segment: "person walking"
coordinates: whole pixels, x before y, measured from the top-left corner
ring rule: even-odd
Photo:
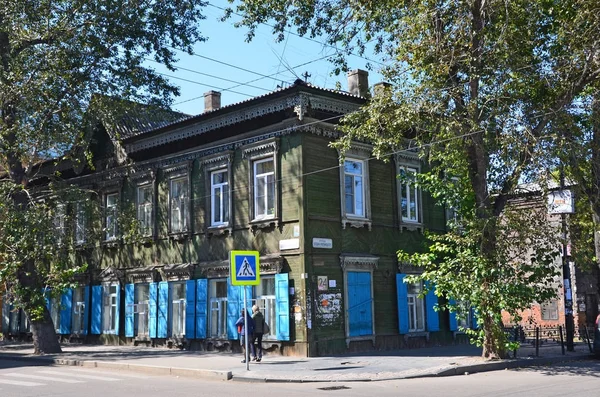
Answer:
[[[264,316],[257,305],[254,305],[252,308],[253,313],[252,318],[254,326],[254,331],[252,339],[252,346],[253,356],[252,360],[258,362],[262,361],[262,356],[263,350],[262,345],[262,341],[266,328],[265,324]],[[257,343],[256,347],[253,345]]]
[[[253,356],[255,356],[254,347],[252,343],[250,343],[253,339],[254,325],[253,320],[249,313],[246,309],[241,309],[240,316],[236,322],[235,326],[236,325],[238,329],[241,347],[244,354],[244,359],[240,362],[245,363],[247,358],[245,347],[245,341],[247,337],[249,343],[250,353]],[[245,324],[245,316],[247,319],[248,328],[246,331]]]

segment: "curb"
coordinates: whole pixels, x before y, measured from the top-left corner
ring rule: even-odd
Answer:
[[[35,357],[6,354],[2,353],[0,359],[35,362],[48,364],[49,363],[67,366],[75,366],[95,368],[102,368],[116,370],[123,370],[158,375],[167,375],[180,377],[195,378],[218,380],[226,381],[232,379],[232,371],[213,370],[155,366],[151,365],[121,363],[73,359],[68,359],[44,357]]]

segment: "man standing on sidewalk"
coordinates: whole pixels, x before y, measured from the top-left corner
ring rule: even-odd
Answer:
[[[256,341],[257,346],[252,349],[254,353],[253,361],[260,362],[262,359],[262,343],[263,335],[265,331],[265,325],[264,316],[256,304],[252,308],[253,313],[252,318],[254,325],[254,332],[252,338],[252,343],[253,347]]]

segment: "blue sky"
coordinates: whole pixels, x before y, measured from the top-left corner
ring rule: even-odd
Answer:
[[[209,90],[222,91],[222,105],[227,105],[270,92],[282,84],[291,83],[306,72],[310,74],[308,82],[326,88],[335,88],[336,82],[340,82],[342,89],[347,89],[346,75],[332,76],[333,65],[323,58],[334,53],[333,49],[311,40],[293,35],[287,35],[287,40],[277,44],[269,26],[261,25],[251,43],[245,43],[246,28],[235,28],[232,24],[241,18],[234,15],[229,21],[221,22],[217,19],[224,13],[219,7],[227,7],[226,0],[211,0],[211,4],[204,9],[206,20],[202,21],[200,27],[203,34],[208,40],[195,46],[195,57],[180,52],[177,72],[170,72],[156,63],[148,62],[148,65],[169,76],[170,80],[181,88],[181,96],[174,99],[173,109],[189,114],[200,114],[203,110],[203,94]],[[368,60],[352,55],[349,59],[349,66],[353,69],[359,68],[365,69]],[[381,77],[374,71],[369,71],[369,85],[381,81]],[[287,68],[293,68],[293,73]]]

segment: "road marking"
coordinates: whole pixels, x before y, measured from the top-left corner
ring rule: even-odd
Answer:
[[[87,375],[74,374],[70,372],[66,374],[65,372],[57,371],[46,370],[44,371],[38,371],[38,373],[54,375],[58,375],[79,378],[96,380],[111,381],[118,381],[122,379],[114,378],[97,376]]]
[[[37,380],[41,380],[57,382],[62,383],[85,383],[82,381],[78,380],[62,379],[53,377],[41,376],[27,374],[17,373],[6,373],[8,374],[3,374],[4,376],[17,377],[30,379]]]
[[[105,372],[104,369],[75,369],[72,371],[79,372],[83,372],[87,373],[98,374],[99,372],[105,374],[116,375],[120,377],[124,377],[140,379],[147,379],[151,378],[148,376],[140,375],[126,374],[119,372],[118,375],[110,372],[115,370],[112,369],[108,369],[108,367]]]
[[[5,379],[0,379],[0,384],[6,384],[22,386],[34,387],[35,386],[43,386],[46,384],[32,382],[20,381]]]

